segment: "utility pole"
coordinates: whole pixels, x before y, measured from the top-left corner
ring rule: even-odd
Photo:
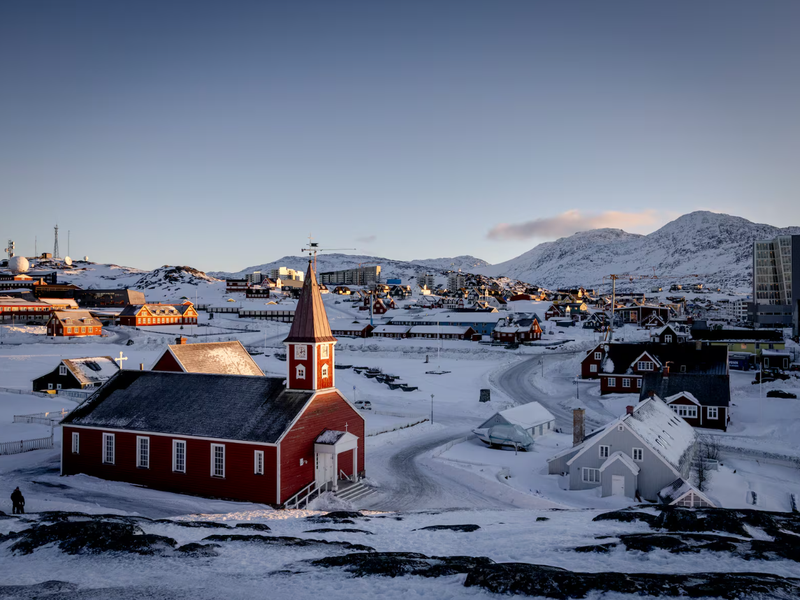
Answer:
[[[612,281],[612,288],[611,311],[611,319],[609,325],[609,342],[613,342],[614,313],[615,309],[615,291],[616,281],[618,276],[613,273],[610,277]]]
[[[434,422],[434,394],[431,394],[431,417],[430,421],[432,425]]]

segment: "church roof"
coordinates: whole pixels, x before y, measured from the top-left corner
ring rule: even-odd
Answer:
[[[206,373],[240,375],[263,376],[264,374],[247,351],[239,341],[168,345],[169,350],[186,372],[195,373]]]
[[[300,298],[296,308],[293,322],[288,336],[283,342],[309,342],[313,343],[326,342],[335,342],[336,338],[332,334],[313,267],[310,260]]]
[[[275,444],[315,394],[310,391],[287,391],[283,383],[283,378],[230,375],[121,370],[96,392],[69,414],[61,423],[120,430],[137,431]]]

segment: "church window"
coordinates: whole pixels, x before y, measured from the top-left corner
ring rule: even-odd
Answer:
[[[296,378],[299,379],[305,379],[305,367],[299,364],[296,368]]]

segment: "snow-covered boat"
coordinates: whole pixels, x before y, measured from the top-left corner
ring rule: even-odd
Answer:
[[[504,447],[527,451],[532,450],[534,443],[533,437],[524,429],[520,425],[501,424],[486,428],[473,429],[473,432],[479,439],[491,447]]]

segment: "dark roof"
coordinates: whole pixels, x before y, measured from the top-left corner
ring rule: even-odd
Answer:
[[[310,260],[306,274],[303,289],[296,308],[293,322],[288,336],[283,342],[335,342],[336,338],[332,334],[317,282],[315,273]]]
[[[700,374],[670,373],[669,377],[664,377],[663,372],[644,375],[640,395],[640,400],[647,398],[652,391],[663,400],[682,392],[689,392],[704,406],[720,406],[727,407],[730,403],[730,384],[728,375],[712,374]]]
[[[776,342],[783,342],[783,337],[782,332],[773,330],[745,330],[747,329],[737,330],[725,329],[719,330],[697,329],[693,328],[691,332],[693,340],[712,341],[737,341],[742,340]]]
[[[264,376],[264,374],[247,351],[239,341],[230,341],[228,342],[221,342],[169,345],[169,349],[187,373],[196,373],[242,375]]]
[[[669,361],[672,372],[679,371],[682,366],[686,366],[685,373],[727,374],[728,365],[727,360],[727,348],[720,346],[704,346],[699,349],[692,343],[683,343],[666,345],[654,343],[615,343],[608,345],[607,357],[613,362],[614,368],[611,374],[623,374],[627,372],[633,361],[645,352],[659,361],[663,367]]]
[[[286,391],[284,378],[121,370],[94,394],[70,413],[61,423],[121,430],[129,430],[252,442],[275,443],[313,397],[313,392]]]

